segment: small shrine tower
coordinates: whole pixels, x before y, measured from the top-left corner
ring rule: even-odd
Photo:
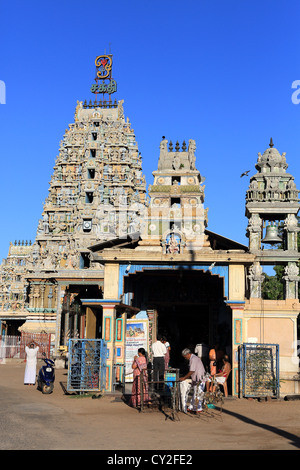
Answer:
[[[184,140],[181,149],[177,140],[175,147],[163,137],[160,146],[160,152],[157,170],[153,172],[154,180],[153,184],[149,186],[150,205],[148,209],[148,217],[147,226],[142,235],[142,240],[139,245],[158,249],[165,253],[178,254],[188,251],[203,249],[210,249],[210,244],[204,230],[207,225],[207,209],[204,209],[204,180],[195,166],[195,154],[196,146],[194,140],[189,140],[188,148]]]

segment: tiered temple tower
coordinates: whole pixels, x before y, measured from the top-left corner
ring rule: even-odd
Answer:
[[[195,166],[195,154],[196,146],[194,140],[189,140],[188,147],[184,141],[181,148],[177,141],[175,147],[163,137],[160,146],[160,152],[157,171],[153,171],[154,181],[149,187],[150,205],[148,209],[148,222],[142,235],[142,240],[138,245],[160,250],[165,253],[179,254],[188,251],[211,248],[205,230],[207,223],[207,209],[204,209],[204,179]]]
[[[7,258],[3,260],[0,266],[0,310],[7,319],[12,317],[13,323],[10,334],[15,335],[18,333],[17,329],[22,323],[27,314],[26,306],[27,290],[28,286],[25,277],[27,270],[32,248],[31,241],[27,241],[21,240],[10,244]],[[3,328],[5,332],[5,324]],[[2,327],[0,333],[2,335]]]
[[[28,319],[20,330],[36,332],[45,331],[57,335],[60,328],[57,319],[70,284],[85,285],[94,284],[100,296],[103,283],[103,273],[101,265],[94,265],[89,247],[101,241],[125,237],[129,234],[141,230],[141,212],[147,203],[145,178],[142,172],[142,160],[130,121],[124,117],[123,101],[112,101],[111,97],[117,88],[116,83],[112,76],[112,55],[97,56],[95,63],[96,68],[95,83],[90,88],[96,99],[77,103],[74,120],[66,130],[60,144],[51,178],[49,190],[37,228],[36,239],[27,251],[26,268],[22,274],[25,283],[29,284],[25,318]],[[81,290],[73,288],[73,297]],[[14,315],[12,321],[17,319],[19,315]],[[6,328],[10,324],[6,320]],[[7,291],[4,285],[3,292]]]
[[[128,232],[138,230],[138,208],[146,203],[146,187],[145,178],[142,173],[142,159],[128,118],[125,122],[122,100],[116,107],[101,108],[99,104],[91,108],[78,103],[74,123],[70,124],[61,143],[50,184],[49,192],[39,224],[33,254],[33,270],[83,269],[90,266],[88,247],[100,241],[126,236]]]

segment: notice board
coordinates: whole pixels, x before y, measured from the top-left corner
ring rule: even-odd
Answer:
[[[149,341],[148,337],[149,319],[128,319],[126,325],[126,340],[125,363],[125,382],[133,382],[133,372],[132,365],[134,357],[138,355],[138,349],[143,347],[148,354],[148,347]]]

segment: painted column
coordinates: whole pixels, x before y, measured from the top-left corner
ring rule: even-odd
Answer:
[[[245,295],[245,269],[244,265],[229,265],[229,299],[227,304],[231,308],[232,314],[232,355],[231,359],[232,367],[232,395],[238,395],[239,387],[239,373],[238,350],[239,346],[243,343],[243,331],[244,323],[243,319],[244,315]]]
[[[60,345],[61,325],[62,304],[65,292],[65,286],[62,286],[58,284],[57,288],[56,307],[56,322],[55,339],[55,343],[54,354],[56,357],[58,353],[58,349]]]
[[[101,302],[103,309],[103,338],[107,344],[108,357],[107,358],[106,381],[106,388],[108,391],[112,391],[112,386],[113,368],[116,361],[115,354],[116,321],[116,306],[119,302],[118,295],[119,273],[119,264],[107,263],[104,269],[104,297]]]
[[[116,319],[115,342],[115,359],[116,363],[123,364],[125,364],[125,348],[126,332],[126,328],[127,314],[128,313],[124,312]],[[119,374],[122,372],[120,369]]]

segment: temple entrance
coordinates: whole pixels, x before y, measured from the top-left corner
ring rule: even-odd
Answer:
[[[132,300],[132,305],[145,312],[154,311],[152,331],[153,341],[158,334],[165,335],[171,346],[171,356],[170,363],[172,367],[183,369],[186,365],[182,357],[182,349],[189,347],[193,353],[197,344],[204,343],[210,346],[217,344],[223,352],[229,354],[231,362],[232,328],[232,311],[225,303],[224,290],[224,278],[217,275],[213,275],[208,271],[193,269],[178,269],[165,270],[147,270],[130,275],[125,278],[124,291]]]
[[[183,349],[188,348],[193,352],[195,351],[195,346],[200,343],[210,344],[209,337],[209,305],[198,305],[188,304],[183,306],[171,302],[169,305],[157,305],[157,333],[164,336],[171,345],[170,366],[182,369],[185,364],[181,353]]]

